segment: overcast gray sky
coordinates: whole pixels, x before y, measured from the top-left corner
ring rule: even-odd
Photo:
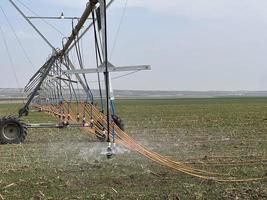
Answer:
[[[153,70],[142,72],[112,81],[115,89],[169,90],[267,90],[267,0],[171,0],[167,1],[161,0],[128,0],[125,14],[121,26],[118,39],[111,57],[111,62],[116,65],[151,64]],[[14,69],[18,77],[20,87],[24,86],[30,77],[44,62],[50,50],[47,46],[10,5],[7,0],[1,0],[0,4],[7,14],[10,21],[34,64],[32,67],[25,58],[1,11],[0,15],[0,22],[14,60]],[[63,10],[66,16],[80,16],[83,11],[86,0],[41,0],[37,1],[27,0],[19,0],[43,17],[49,15],[58,16]],[[2,35],[0,41],[0,87],[13,87],[17,86],[8,57],[5,50]],[[126,0],[116,0],[108,11],[109,29],[109,48],[111,52],[115,37],[124,8]],[[55,46],[60,47],[62,35],[43,22],[33,21]],[[91,62],[93,54],[92,32],[83,41],[84,52],[87,66],[94,67],[94,62]],[[71,27],[69,22],[50,22],[62,31],[65,36],[69,35]],[[28,15],[32,15],[29,11],[22,7],[17,0],[18,4]],[[89,77],[94,81],[95,77]]]

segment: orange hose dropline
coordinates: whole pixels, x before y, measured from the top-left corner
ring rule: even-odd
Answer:
[[[222,182],[239,182],[258,181],[266,179],[266,177],[258,178],[238,179],[237,177],[233,177],[227,174],[223,174],[211,172],[199,169],[194,168],[189,165],[182,162],[174,161],[155,152],[149,150],[137,143],[136,141],[123,131],[115,124],[112,121],[110,124],[110,130],[114,129],[116,136],[116,143],[120,144],[131,150],[136,151],[136,152],[152,161],[175,171],[178,171],[185,174],[202,179],[215,181]],[[87,133],[91,134],[96,135],[97,132],[102,132],[106,134],[107,132],[100,129],[99,126],[107,128],[106,116],[102,113],[94,106],[91,104],[83,102],[80,102],[79,105],[82,111],[84,109],[85,117],[88,123],[93,123],[93,127],[84,127],[83,130]],[[77,103],[65,102],[58,106],[52,105],[33,105],[42,111],[54,116],[62,116],[61,110],[68,110],[68,113],[64,113],[69,116],[68,119],[68,123],[76,123],[77,113],[74,108],[77,107]]]

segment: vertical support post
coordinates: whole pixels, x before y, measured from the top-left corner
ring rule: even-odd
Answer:
[[[104,19],[105,23],[104,24],[104,40],[105,50],[104,48],[105,56],[104,54],[105,62],[105,70],[106,88],[106,92],[107,108],[107,142],[110,142],[110,110],[109,93],[109,85],[110,81],[108,67],[108,60],[107,43],[107,19],[106,4],[106,0],[103,0],[104,6],[103,4],[104,10]]]
[[[106,0],[99,0],[100,4],[100,9],[101,21],[102,36],[103,40],[103,47],[104,51],[103,54],[105,65],[106,67],[106,61],[108,62],[107,52],[105,51],[107,47],[107,44],[105,39],[107,31],[106,15],[108,6],[114,1],[112,0],[109,2],[110,3],[106,5]],[[115,106],[115,100],[114,93],[113,89],[110,75],[108,75],[109,93],[109,103],[108,101],[111,111],[112,111],[112,115],[116,115]],[[103,6],[101,6],[102,4]],[[102,10],[101,8],[102,7]],[[105,72],[104,73],[105,75]]]
[[[106,0],[99,0],[100,6],[101,20],[101,24],[103,43],[103,48],[104,50],[103,55],[105,67],[104,78],[105,76],[105,80],[106,98],[106,110],[107,128],[107,142],[110,142],[110,81],[108,67],[108,60],[107,41],[107,25]]]

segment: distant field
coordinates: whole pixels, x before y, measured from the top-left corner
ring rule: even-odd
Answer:
[[[52,129],[40,129],[36,130],[30,130],[25,143],[21,145],[0,145],[0,199],[113,199],[267,199],[267,184],[266,179],[260,182],[228,183],[205,181],[178,173],[158,165],[123,147],[119,147],[119,154],[109,160],[102,154],[106,147],[106,143],[100,143],[93,137],[85,134],[77,129],[56,130]],[[172,159],[186,162],[197,168],[236,175],[242,178],[259,177],[267,177],[267,98],[254,98],[221,98],[199,99],[160,99],[120,100],[116,102],[119,115],[124,119],[126,126],[126,132],[143,145],[154,151],[167,156]],[[26,122],[54,122],[58,120],[39,112],[32,112],[29,117],[25,118]],[[0,106],[0,115],[2,116],[17,112],[20,104],[3,102]]]

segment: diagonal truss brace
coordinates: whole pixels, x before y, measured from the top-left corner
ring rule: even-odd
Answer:
[[[43,66],[45,69],[42,75],[40,80],[34,89],[31,93],[27,101],[24,105],[19,111],[19,117],[21,117],[28,114],[29,106],[32,101],[36,95],[42,84],[44,80],[45,80],[49,73],[52,67],[56,60],[56,58],[57,57],[53,56],[45,63],[45,65]]]

